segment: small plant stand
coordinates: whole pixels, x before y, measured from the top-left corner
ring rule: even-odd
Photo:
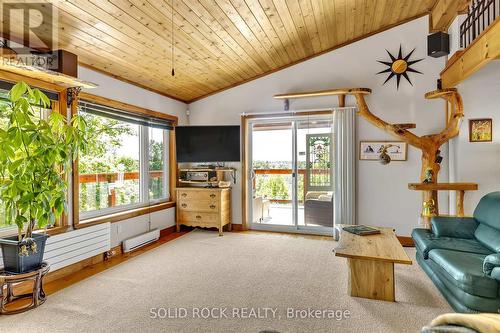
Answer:
[[[31,272],[20,274],[14,274],[8,273],[3,270],[0,270],[0,315],[7,314],[7,315],[21,313],[37,307],[45,302],[46,296],[43,287],[43,277],[47,274],[50,269],[50,265],[43,261],[41,268]],[[32,291],[33,292],[19,295],[14,295],[13,289],[14,285],[25,281],[33,281],[33,286]],[[27,305],[19,307],[11,307],[7,305],[22,299],[31,300],[31,302]]]

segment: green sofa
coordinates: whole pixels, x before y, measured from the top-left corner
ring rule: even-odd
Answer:
[[[485,312],[500,313],[500,192],[492,192],[481,199],[474,212],[474,217],[434,217],[431,221],[432,229],[413,229],[412,236],[417,251],[416,259],[454,309],[458,312]]]

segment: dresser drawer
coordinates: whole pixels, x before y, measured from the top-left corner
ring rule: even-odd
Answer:
[[[184,200],[182,199],[178,201],[177,206],[179,210],[188,211],[211,212],[218,213],[220,204],[216,201],[206,200]]]
[[[178,201],[185,200],[218,200],[220,196],[220,195],[219,191],[203,190],[196,191],[190,190],[185,190],[179,189],[177,193],[177,197]]]
[[[180,223],[185,222],[194,222],[202,224],[215,224],[218,222],[219,218],[219,214],[215,213],[192,212],[188,211],[179,211],[178,214],[178,220]]]

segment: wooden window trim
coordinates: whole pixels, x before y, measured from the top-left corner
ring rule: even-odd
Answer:
[[[169,134],[169,197],[166,202],[151,205],[127,210],[101,216],[80,221],[79,196],[79,183],[78,158],[73,164],[72,176],[73,192],[73,227],[77,229],[108,222],[117,222],[134,217],[169,208],[175,207],[175,191],[177,179],[177,163],[175,153],[175,131],[171,130]],[[71,105],[71,114],[76,115],[78,111],[78,101],[82,100],[130,112],[147,115],[172,121],[175,127],[178,123],[178,117],[168,114],[162,113],[100,96],[84,92],[80,92],[78,98],[74,99]]]
[[[175,207],[175,202],[171,201],[161,203],[150,206],[141,207],[120,212],[97,217],[84,220],[78,222],[74,227],[78,229],[109,222],[114,223],[119,222],[124,220],[158,211],[164,210],[170,208]]]
[[[141,114],[157,118],[169,120],[173,122],[174,126],[178,124],[178,117],[173,115],[163,113],[140,107],[126,103],[114,100],[104,97],[84,92],[79,93],[79,99],[85,101],[102,105],[138,114]]]

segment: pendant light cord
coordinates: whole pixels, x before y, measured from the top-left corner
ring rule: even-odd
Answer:
[[[172,70],[171,75],[174,76],[175,76],[174,62],[174,40],[175,42],[174,35],[174,0],[172,0],[171,3],[171,31],[172,29],[171,34],[171,55],[172,59],[171,60]]]

